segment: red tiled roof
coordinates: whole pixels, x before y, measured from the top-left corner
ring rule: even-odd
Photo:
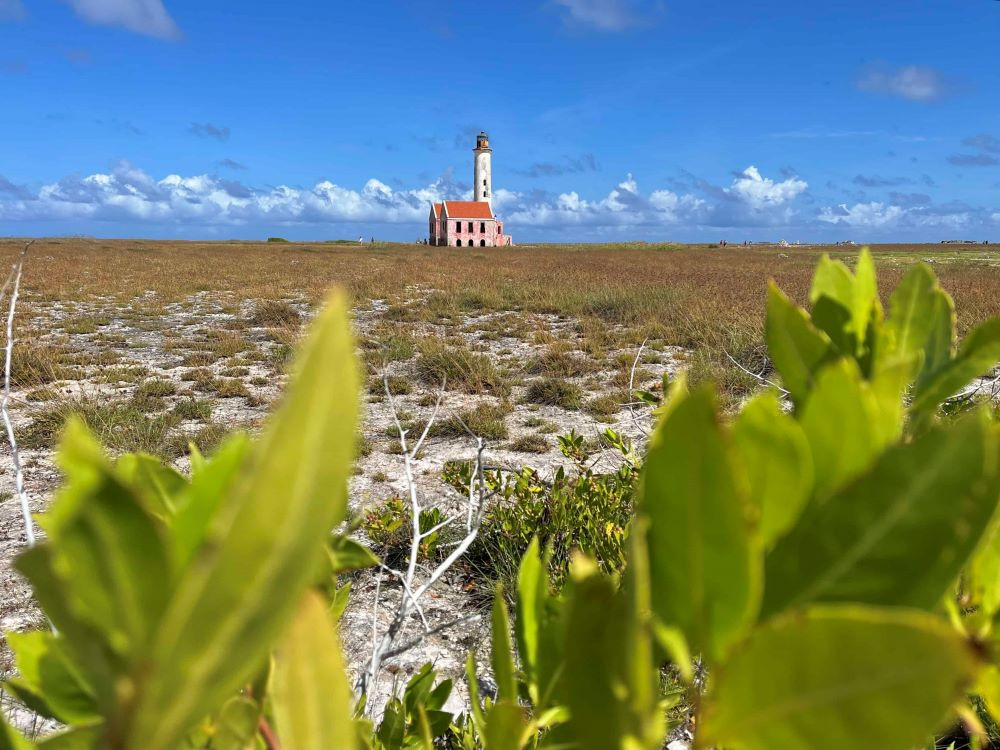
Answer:
[[[477,201],[444,201],[445,211],[450,218],[456,219],[494,219],[489,203]]]
[[[434,214],[435,218],[439,218],[441,214],[442,204],[440,203],[435,203],[432,207]]]

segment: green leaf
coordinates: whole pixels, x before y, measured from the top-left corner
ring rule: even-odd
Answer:
[[[569,585],[565,637],[565,678],[562,682],[565,704],[569,711],[568,722],[552,730],[551,741],[554,746],[568,745],[583,750],[606,750],[620,748],[660,748],[664,736],[662,715],[657,705],[658,685],[653,656],[648,580],[643,563],[645,556],[637,553],[636,541],[633,537],[633,552],[624,588],[620,590],[614,579],[602,573],[593,560],[579,555],[573,560]]]
[[[27,740],[16,730],[8,724],[4,712],[0,712],[0,750],[32,750],[36,746]]]
[[[550,593],[548,575],[551,560],[548,552],[540,555],[538,541],[535,537],[522,558],[519,570],[517,610],[514,620],[518,651],[532,705],[537,711],[549,705],[558,689],[558,681],[562,671],[564,641],[563,636],[562,612],[559,601]]]
[[[47,735],[37,743],[38,750],[93,750],[97,748],[103,748],[102,730],[101,726],[80,726],[61,732]]]
[[[235,696],[225,703],[215,723],[211,744],[212,750],[244,750],[254,747],[254,739],[257,734],[261,710],[259,705],[248,698],[241,696]]]
[[[406,722],[402,705],[397,699],[391,699],[385,707],[382,720],[376,732],[376,736],[386,750],[401,750],[406,732]]]
[[[34,631],[25,633],[7,633],[6,638],[9,646],[14,653],[17,670],[17,676],[7,681],[6,687],[31,709],[45,716],[66,724],[97,722],[100,716],[94,693],[77,670],[59,637],[48,631]]]
[[[952,396],[976,378],[986,374],[1000,361],[1000,316],[984,323],[975,329],[967,336],[954,360],[943,366],[930,377],[918,383],[912,407],[914,411],[930,410],[935,408],[943,401]]]
[[[520,750],[528,727],[528,723],[524,715],[524,711],[516,701],[511,699],[500,699],[490,708],[483,737],[486,750]]]
[[[515,623],[515,633],[520,659],[525,673],[532,704],[538,707],[540,699],[537,670],[539,651],[539,632],[541,628],[547,592],[547,570],[543,569],[537,537],[533,537],[527,550],[522,557],[518,573],[518,596]]]
[[[769,355],[782,378],[783,383],[797,404],[805,400],[811,387],[815,373],[831,357],[831,344],[828,336],[814,327],[805,312],[794,304],[773,283],[769,286],[765,332]]]
[[[816,601],[845,601],[932,609],[951,587],[988,526],[1000,499],[997,440],[981,414],[972,415],[951,427],[934,429],[909,444],[898,445],[887,451],[869,473],[822,504],[812,504],[793,531],[783,538],[766,559],[765,615]]]
[[[516,702],[518,696],[509,621],[506,604],[504,598],[502,586],[498,584],[495,593],[492,609],[492,665],[498,687],[498,700],[508,699]]]
[[[842,353],[857,357],[862,355],[868,329],[873,313],[880,315],[875,268],[870,252],[864,247],[859,257],[856,272],[853,276],[846,265],[839,261],[832,261],[826,254],[821,258],[814,276],[809,300],[813,306],[812,320],[815,325],[826,332]]]
[[[130,654],[145,644],[152,628],[164,611],[173,581],[163,525],[146,511],[143,501],[116,474],[101,449],[82,423],[75,419],[67,422],[58,456],[67,479],[42,523],[49,537],[44,544],[22,557],[17,566],[27,575],[52,621],[67,633],[67,641],[83,664],[106,674],[109,670],[122,670]],[[107,683],[99,679],[95,689]],[[98,637],[88,644],[86,637]]]
[[[680,396],[653,436],[639,483],[639,512],[650,520],[648,541],[653,610],[664,625],[677,627],[683,632],[692,650],[713,660],[743,634],[758,608],[761,580],[761,557],[758,539],[751,533],[746,495],[746,481],[736,465],[717,414],[712,391],[702,388],[686,396]]]
[[[328,617],[324,603],[316,593],[309,592],[303,597],[298,610],[276,652],[272,683],[272,704],[282,748],[322,748],[326,750],[345,750],[357,748],[356,734],[352,718],[353,693],[348,683],[335,627]]]
[[[821,608],[773,621],[755,631],[747,643],[714,676],[715,684],[704,711],[698,739],[699,747],[718,746],[733,750],[815,750],[819,748],[849,748],[853,750],[909,750],[922,744],[952,716],[952,708],[974,682],[981,665],[975,652],[956,630],[939,618],[915,611],[842,606]]]
[[[810,293],[810,304],[815,304],[824,296],[829,298],[850,312],[854,302],[854,280],[850,271],[843,262],[832,260],[829,255],[824,253],[821,257],[814,272]]]
[[[187,485],[189,481],[173,468],[164,465],[160,459],[146,454],[137,453],[121,455],[116,462],[116,468],[120,477],[147,500],[147,508],[161,517],[169,516],[174,512],[176,498]]]
[[[902,428],[898,393],[894,399],[889,391],[881,392],[864,380],[856,363],[850,359],[842,359],[827,366],[820,372],[815,386],[803,408],[800,421],[812,454],[814,470],[814,497],[823,498],[867,470]]]
[[[956,339],[956,317],[953,299],[945,292],[938,288],[932,291],[930,298],[930,311],[929,334],[924,345],[924,355],[923,364],[916,382],[916,393],[924,390],[933,378],[950,363],[954,356]]]
[[[478,680],[476,673],[476,664],[472,651],[467,654],[465,669],[467,686],[469,693],[469,703],[471,710],[471,719],[476,730],[481,735],[485,730],[485,717],[483,713],[479,695]]]
[[[993,519],[969,565],[966,578],[966,583],[973,604],[981,609],[987,618],[992,618],[1000,609],[1000,517]]]
[[[193,472],[191,481],[177,501],[176,513],[171,523],[173,552],[177,565],[180,569],[186,566],[204,540],[210,524],[224,499],[231,493],[236,482],[241,479],[251,450],[250,440],[244,433],[235,433],[226,439],[213,455],[209,462],[202,459],[198,470]]]
[[[935,309],[936,305],[934,298],[941,291],[931,267],[924,263],[917,263],[911,267],[891,295],[889,305],[889,316],[885,326],[892,332],[895,351],[904,358],[923,356],[924,348],[930,338],[937,317]]]
[[[215,514],[203,543],[179,584],[147,654],[149,682],[139,686],[129,744],[153,750],[171,747],[201,715],[215,708],[256,670],[314,578],[332,527],[344,517],[346,484],[353,458],[358,387],[357,367],[345,300],[335,294],[319,315],[303,347],[284,402],[256,447],[252,465]]]
[[[733,425],[734,445],[746,471],[749,482],[750,498],[760,516],[759,528],[763,545],[768,548],[794,524],[811,494],[813,482],[813,460],[808,441],[800,424],[784,413],[775,394],[765,393],[756,397],[745,406]]]
[[[352,538],[342,535],[335,535],[328,546],[328,555],[333,574],[339,575],[345,572],[359,570],[378,565],[380,560],[370,549]]]

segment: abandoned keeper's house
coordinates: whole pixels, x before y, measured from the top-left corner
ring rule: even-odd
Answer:
[[[492,149],[490,148],[488,135],[484,132],[479,132],[474,150],[474,201],[446,201],[432,204],[429,217],[429,244],[442,246],[446,245],[464,247],[486,247],[512,245],[511,237],[504,234],[503,223],[495,215],[492,208],[491,162]]]

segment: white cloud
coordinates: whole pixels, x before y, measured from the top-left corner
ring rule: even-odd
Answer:
[[[80,18],[91,24],[125,28],[130,31],[162,39],[173,40],[179,39],[182,35],[180,30],[165,8],[161,0],[63,0],[68,3]]]
[[[791,177],[781,182],[776,182],[768,178],[763,177],[755,166],[751,165],[743,171],[742,175],[734,180],[731,186],[724,191],[737,197],[745,202],[754,209],[779,206],[792,200],[808,188],[808,183],[796,177]]]
[[[851,207],[841,203],[835,207],[824,207],[817,218],[821,221],[833,224],[840,224],[855,227],[882,227],[898,220],[904,213],[904,209],[898,206],[887,205],[877,202],[858,203]]]
[[[27,18],[27,12],[21,0],[0,0],[0,21],[20,21]]]
[[[858,88],[864,91],[885,94],[902,98],[910,101],[927,102],[942,98],[947,92],[947,85],[943,76],[933,68],[912,65],[895,68],[881,66],[873,67],[865,71],[857,81]]]
[[[589,27],[600,31],[617,32],[642,24],[649,18],[650,13],[637,6],[644,4],[633,0],[555,0],[556,4],[565,8],[569,21],[577,25]],[[656,11],[655,3],[644,3],[655,7],[650,9]]]

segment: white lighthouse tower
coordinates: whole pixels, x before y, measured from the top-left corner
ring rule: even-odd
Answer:
[[[489,139],[486,131],[481,131],[477,137],[474,152],[474,201],[491,203],[492,195],[491,162],[492,150],[489,145]]]

